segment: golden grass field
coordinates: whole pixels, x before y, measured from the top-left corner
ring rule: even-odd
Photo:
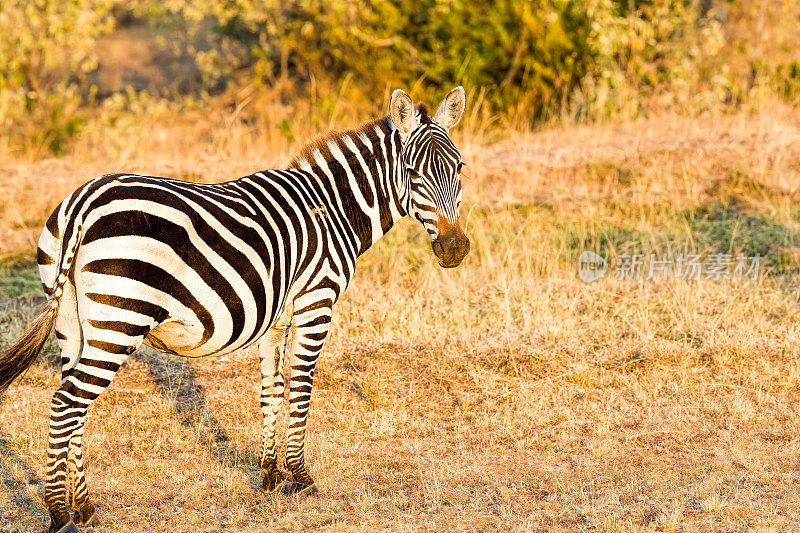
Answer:
[[[257,357],[250,353],[189,361],[144,350],[134,354],[90,412],[84,441],[89,486],[98,504],[103,532],[444,530],[449,531],[795,531],[800,529],[800,337],[797,278],[800,260],[800,113],[779,107],[731,116],[660,117],[623,124],[555,127],[535,133],[453,132],[466,162],[462,215],[473,249],[459,269],[440,270],[419,224],[405,221],[363,257],[350,289],[336,309],[332,334],[318,366],[308,436],[308,461],[321,493],[304,499],[261,493],[257,454],[260,435]],[[92,175],[123,170],[214,182],[286,163],[296,145],[269,142],[233,125],[218,136],[193,134],[189,125],[176,124],[129,139],[130,147],[113,140],[59,159],[6,161],[0,165],[0,253],[6,258],[0,279],[0,348],[12,343],[42,297],[33,265],[33,246],[43,220],[66,194]],[[43,531],[49,519],[41,504],[49,397],[57,384],[52,340],[38,362],[0,402],[0,532]],[[618,281],[613,270],[622,253],[726,253],[764,256],[759,281]],[[577,256],[587,248],[611,261],[609,276],[589,285],[577,279]]]

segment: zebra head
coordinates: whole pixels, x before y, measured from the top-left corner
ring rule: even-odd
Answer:
[[[449,129],[459,123],[465,108],[465,92],[460,86],[451,91],[441,104],[433,117],[428,116],[425,106],[415,107],[410,97],[400,89],[393,92],[390,104],[390,118],[399,132],[402,145],[401,158],[403,178],[407,186],[406,211],[423,225],[431,237],[433,251],[442,267],[449,268],[459,265],[470,249],[469,240],[462,230],[459,218],[459,206],[461,202],[461,181],[460,174],[463,163],[459,152],[449,137]]]

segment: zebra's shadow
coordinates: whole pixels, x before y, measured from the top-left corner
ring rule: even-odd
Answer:
[[[44,483],[30,465],[12,451],[14,446],[9,443],[9,438],[5,431],[0,430],[0,484],[13,508],[0,509],[0,524],[21,524],[36,520],[34,517],[45,516],[44,510],[39,499],[38,492]],[[0,531],[4,530],[0,526]]]
[[[230,441],[227,431],[209,409],[202,392],[202,387],[196,383],[196,372],[187,358],[159,352],[142,345],[131,357],[145,365],[160,394],[170,402],[173,413],[183,426],[191,430],[195,435],[199,443],[221,464],[229,468],[235,468],[247,475],[251,486],[258,487],[261,483],[261,471],[258,465],[258,449],[240,449]]]

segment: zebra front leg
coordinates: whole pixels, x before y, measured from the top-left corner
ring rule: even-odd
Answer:
[[[290,364],[289,403],[289,416],[285,465],[291,476],[284,487],[284,493],[289,494],[294,493],[311,494],[318,492],[306,468],[304,457],[304,443],[307,417],[309,409],[316,362],[329,330],[332,310],[328,307],[316,309],[312,303],[310,312],[295,314],[294,321]]]
[[[271,328],[258,343],[258,350],[260,359],[261,381],[261,389],[260,404],[263,417],[263,431],[262,444],[260,452],[260,466],[264,474],[262,488],[267,491],[273,491],[284,481],[285,477],[278,467],[276,448],[276,430],[277,416],[284,398],[283,355],[285,350],[287,327]]]

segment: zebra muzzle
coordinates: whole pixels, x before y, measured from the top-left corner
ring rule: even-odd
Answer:
[[[442,224],[440,219],[440,232],[436,239],[432,242],[432,249],[439,261],[440,266],[447,268],[452,268],[459,265],[470,250],[470,243],[468,238],[461,229],[459,225],[447,223]]]

